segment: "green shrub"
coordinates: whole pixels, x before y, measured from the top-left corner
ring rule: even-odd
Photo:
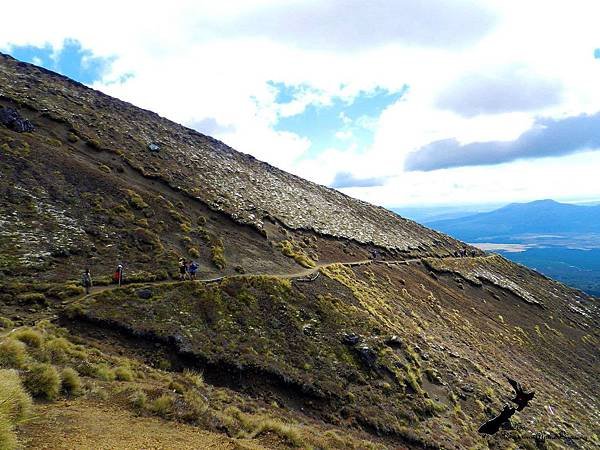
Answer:
[[[286,256],[292,258],[300,265],[306,268],[312,268],[316,267],[316,263],[305,253],[303,249],[299,247],[296,243],[288,240],[284,240],[277,245],[281,248],[282,253]]]
[[[194,258],[198,258],[200,255],[200,253],[198,249],[194,247],[190,247],[192,248],[188,248],[188,252],[190,256]]]
[[[61,380],[57,371],[52,365],[44,363],[36,363],[38,364],[33,364],[25,374],[25,385],[28,391],[35,397],[45,398],[49,400],[52,400],[58,397],[61,386]]]
[[[115,372],[111,369],[108,367],[104,365],[100,365],[96,367],[95,376],[97,378],[104,381],[114,381],[116,377]]]
[[[2,328],[6,329],[11,328],[14,326],[14,322],[13,321],[9,319],[4,317],[0,317],[0,328]]]
[[[37,331],[33,329],[29,328],[24,328],[18,330],[11,336],[20,341],[33,348],[40,348],[43,342],[43,338],[41,334]]]
[[[196,422],[203,418],[209,408],[209,406],[206,399],[198,393],[190,390],[184,393],[184,398],[185,406],[184,411],[182,417],[183,420],[192,422]]]
[[[204,382],[202,374],[195,371],[189,369],[185,369],[183,372],[183,378],[185,382],[192,386],[200,388],[204,386]]]
[[[10,369],[0,369],[0,414],[9,417],[15,421],[19,421],[27,417],[31,411],[32,401],[30,396],[24,389],[17,371]]]
[[[68,359],[67,355],[72,352],[73,345],[66,339],[61,337],[56,338],[51,338],[46,341],[44,345],[44,352],[47,358],[52,362],[58,364],[64,364]]]
[[[40,293],[26,293],[24,294],[20,294],[16,297],[19,302],[32,304],[31,303],[43,304],[42,305],[46,303],[46,298],[44,294]]]
[[[18,374],[13,370],[0,370],[0,449],[12,449],[17,448],[17,437],[14,429],[17,424],[27,418],[30,413],[32,404],[31,398],[24,389]]]
[[[127,190],[125,191],[128,197],[128,203],[135,209],[142,210],[148,208],[149,206],[139,194],[132,190]]]
[[[129,400],[132,405],[136,408],[141,409],[145,409],[148,403],[148,398],[145,392],[139,389],[138,389],[132,393],[129,397]]]
[[[20,341],[10,338],[5,338],[0,344],[0,366],[10,368],[22,368],[26,362],[27,354],[26,346]]]
[[[114,373],[117,380],[124,381],[131,381],[134,379],[134,375],[131,369],[127,367],[123,366],[120,366],[115,369]]]
[[[168,418],[172,416],[174,412],[174,396],[167,394],[163,394],[151,402],[149,406],[149,410],[155,414],[159,416],[164,418]]]
[[[215,239],[211,248],[211,256],[213,264],[220,270],[224,269],[226,265],[226,261],[225,259],[223,243],[221,239]]]
[[[81,394],[82,387],[80,378],[77,372],[73,368],[67,367],[61,371],[62,387],[66,393],[71,395],[76,396]]]

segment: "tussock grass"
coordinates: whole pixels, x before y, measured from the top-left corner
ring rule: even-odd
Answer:
[[[75,396],[80,395],[82,391],[82,386],[80,378],[78,373],[72,368],[66,366],[61,372],[62,387],[65,392],[70,395]]]
[[[28,356],[25,344],[15,339],[7,338],[0,342],[0,367],[13,368],[22,368],[25,364]]]
[[[43,363],[34,363],[29,368],[25,374],[25,386],[30,393],[35,397],[46,398],[44,399],[53,400],[57,398],[60,392],[61,386],[61,380],[56,368],[49,364]]]
[[[114,370],[114,374],[117,380],[122,381],[132,381],[135,377],[133,372],[130,368],[123,366],[119,366]]]
[[[15,370],[0,369],[0,449],[14,449],[18,447],[17,437],[15,431],[15,426],[20,422],[27,418],[30,413],[32,404],[31,398],[24,389],[18,374]]]
[[[102,364],[97,366],[94,375],[97,378],[104,381],[113,381],[117,378],[116,377],[115,371],[105,365]]]
[[[174,413],[174,399],[173,395],[165,393],[150,402],[148,408],[151,412],[161,417],[166,418],[170,418]]]
[[[43,336],[37,331],[33,329],[29,328],[24,328],[18,330],[11,336],[24,343],[28,346],[34,348],[40,348],[43,342]]]

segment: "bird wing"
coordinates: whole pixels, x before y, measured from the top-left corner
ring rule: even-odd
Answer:
[[[518,382],[506,375],[505,376],[509,383],[513,388],[517,394],[518,394],[524,391],[523,390],[519,382]]]

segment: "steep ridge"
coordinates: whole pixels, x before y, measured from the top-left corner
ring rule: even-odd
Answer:
[[[248,223],[262,229],[265,218],[274,218],[292,229],[309,229],[325,235],[345,238],[401,250],[443,248],[448,252],[463,248],[462,244],[398,216],[389,211],[348,197],[337,191],[308,182],[234,150],[220,142],[126,103],[89,89],[62,76],[1,56],[2,64],[0,96],[8,97],[67,124],[88,142],[120,154],[120,158],[146,175],[163,179],[171,186],[201,200],[214,209],[225,211],[241,223]],[[156,153],[150,152],[147,146],[155,142],[162,148]]]
[[[19,325],[40,327],[45,319],[64,326],[63,335],[106,356],[95,370],[79,362],[73,366],[91,384],[98,367],[123,357],[143,375],[133,381],[153,401],[161,398],[154,380],[180,377],[185,369],[202,370],[207,384],[201,391],[208,408],[196,426],[236,438],[253,439],[268,448],[475,448],[516,446],[533,448],[540,433],[562,433],[585,449],[597,444],[595,425],[600,419],[598,399],[598,301],[497,256],[491,256],[391,213],[288,174],[231,149],[210,138],[47,71],[0,56],[0,107],[12,108],[35,125],[34,131],[22,133],[0,126],[0,315]],[[535,401],[516,418],[518,429],[487,439],[476,433],[480,424],[498,412],[511,395],[504,373],[536,391]],[[116,263],[126,264],[126,285],[99,289],[85,297],[77,283],[82,269],[90,265],[97,285],[108,285]],[[177,257],[199,260],[201,269],[196,282],[178,280]],[[303,445],[286,427],[254,423],[257,414],[293,424],[305,440]],[[159,391],[176,403],[185,400],[176,388]],[[115,389],[113,407],[132,408]],[[29,439],[40,438],[40,427],[26,430]],[[161,146],[157,152],[147,148],[152,142]],[[173,412],[166,419],[186,420]],[[71,362],[51,360],[57,367]],[[336,432],[320,441],[328,429]]]

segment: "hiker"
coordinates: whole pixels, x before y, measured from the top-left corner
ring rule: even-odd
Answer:
[[[90,295],[90,290],[92,286],[92,279],[91,274],[89,268],[86,268],[84,273],[82,277],[82,285],[84,286],[86,295]]]
[[[113,276],[113,281],[119,285],[117,286],[121,286],[123,279],[123,265],[121,264],[119,264]]]
[[[185,258],[180,258],[179,261],[179,276],[181,281],[185,280],[187,272],[187,265],[184,259]]]
[[[195,280],[197,271],[199,267],[199,265],[194,261],[190,261],[188,265],[188,272],[190,279],[191,280]]]

